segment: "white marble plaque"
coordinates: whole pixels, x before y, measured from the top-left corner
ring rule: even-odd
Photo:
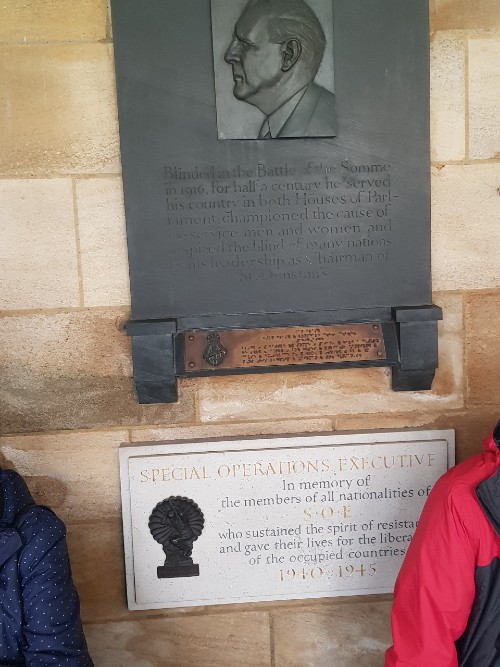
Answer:
[[[454,431],[407,431],[397,432],[286,436],[248,439],[123,445],[120,450],[123,520],[129,609],[143,609],[341,596],[391,592],[424,503],[435,481],[454,463]],[[150,515],[160,502],[177,497],[187,498],[199,507],[205,520],[202,532],[192,544],[191,558],[199,570],[199,575],[159,578],[157,569],[166,563],[162,545],[153,538],[149,526]]]

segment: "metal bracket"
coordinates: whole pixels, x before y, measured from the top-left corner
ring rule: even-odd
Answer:
[[[132,351],[134,382],[139,404],[176,403],[178,399],[174,359],[174,335],[176,331],[175,321],[166,320],[164,321],[129,321],[126,326],[126,332],[132,339]]]
[[[257,373],[370,366],[392,366],[392,390],[397,391],[419,391],[431,389],[437,363],[437,323],[442,317],[442,309],[434,305],[428,306],[385,309],[370,309],[355,311],[327,311],[319,313],[287,313],[261,314],[257,316],[219,316],[181,319],[130,321],[126,327],[127,334],[132,337],[132,353],[135,385],[139,403],[144,404],[177,402],[177,377],[212,375]],[[307,364],[296,361],[294,365],[267,366],[258,368],[226,368],[215,366],[208,369],[197,368],[193,369],[186,368],[184,354],[186,333],[195,330],[204,332],[240,329],[253,329],[340,324],[374,321],[382,322],[386,353],[385,359],[378,360],[348,361],[344,363],[321,363]]]
[[[393,309],[393,318],[396,322],[400,361],[392,367],[392,390],[397,391],[417,391],[430,390],[438,363],[438,331],[437,324],[442,318],[442,309],[436,305]]]

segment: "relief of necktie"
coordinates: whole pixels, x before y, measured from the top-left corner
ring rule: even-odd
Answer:
[[[271,132],[270,126],[268,117],[266,118],[263,123],[259,133],[259,139],[271,139],[273,138]]]

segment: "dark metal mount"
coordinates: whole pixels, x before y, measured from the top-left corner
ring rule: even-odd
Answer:
[[[128,321],[126,328],[127,333],[132,339],[132,353],[134,381],[139,403],[148,404],[177,402],[178,398],[174,359],[173,337],[176,331],[175,321]]]
[[[129,321],[126,328],[128,334],[132,339],[132,350],[134,381],[140,404],[171,403],[178,401],[177,378],[182,377],[260,373],[357,367],[390,366],[392,370],[392,390],[397,391],[417,391],[430,390],[438,363],[438,343],[437,324],[442,318],[442,309],[434,305],[427,306],[361,309],[355,310],[291,313],[261,313],[257,314],[202,316],[164,320]],[[353,356],[347,360],[324,363],[296,360],[290,365],[226,368],[211,367],[207,370],[190,370],[185,364],[185,335],[195,331],[207,332],[207,340],[212,345],[217,338],[214,334],[237,329],[269,329],[271,334],[274,329],[286,327],[309,327],[335,325],[355,325],[369,322],[380,323],[382,327],[385,355],[380,359],[357,359]]]
[[[392,366],[392,390],[397,391],[419,391],[431,389],[432,384],[438,363],[438,337],[437,322],[442,319],[442,309],[437,306],[422,307],[393,308],[393,318],[396,323],[400,362]]]

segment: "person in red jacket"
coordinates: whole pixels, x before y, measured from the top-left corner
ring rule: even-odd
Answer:
[[[484,443],[483,452],[450,469],[435,485],[425,505],[414,536],[396,582],[394,603],[391,617],[393,644],[386,652],[385,667],[500,667],[500,420]]]

